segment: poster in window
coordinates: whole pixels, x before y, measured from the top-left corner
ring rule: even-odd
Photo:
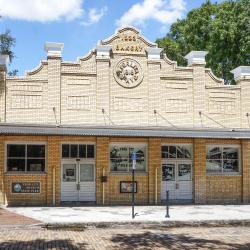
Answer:
[[[132,193],[133,189],[133,182],[131,181],[121,181],[120,184],[120,193]],[[137,183],[135,180],[134,185],[134,192],[137,193]]]

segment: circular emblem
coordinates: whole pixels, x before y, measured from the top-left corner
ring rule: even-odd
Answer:
[[[14,191],[16,192],[20,192],[21,190],[21,185],[19,184],[15,184],[14,187]]]
[[[126,88],[133,88],[139,85],[141,82],[143,78],[143,75],[142,70],[140,64],[136,61],[132,59],[127,58],[120,61],[119,61],[114,69],[114,76],[117,82],[122,86]]]

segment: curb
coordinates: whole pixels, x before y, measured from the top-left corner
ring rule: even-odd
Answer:
[[[132,226],[149,229],[173,228],[178,227],[215,227],[238,226],[250,226],[250,220],[206,220],[202,221],[158,221],[160,222],[153,221],[149,221],[133,222],[129,221],[113,222],[94,222],[72,223],[44,223],[41,227],[51,230],[56,229],[63,229],[82,230],[90,228],[112,228]]]

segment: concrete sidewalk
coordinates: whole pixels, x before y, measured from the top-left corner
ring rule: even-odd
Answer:
[[[105,224],[103,223],[112,224],[129,224],[127,223],[152,224],[184,225],[195,224],[199,225],[218,224],[218,225],[225,224],[245,224],[250,225],[250,205],[178,205],[180,206],[175,205],[170,207],[170,218],[165,218],[166,212],[166,208],[163,206],[135,206],[135,212],[139,214],[133,220],[131,217],[131,206],[96,206],[66,207],[8,207],[6,210],[38,220],[47,225],[78,225]]]

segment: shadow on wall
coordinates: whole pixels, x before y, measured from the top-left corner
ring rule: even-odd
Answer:
[[[211,250],[218,249],[231,249],[250,250],[250,243],[244,244],[228,243],[217,240],[211,240],[199,238],[194,238],[190,236],[182,234],[173,234],[165,232],[154,233],[148,232],[143,233],[127,235],[122,234],[118,234],[112,237],[111,241],[116,245],[115,249],[131,250],[132,249],[145,250],[158,249],[184,250],[205,249]]]

